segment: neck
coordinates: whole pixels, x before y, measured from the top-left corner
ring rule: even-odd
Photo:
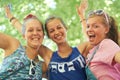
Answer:
[[[38,54],[38,50],[35,48],[29,47],[31,46],[27,46],[25,47],[26,49],[26,53],[29,58],[34,60]]]
[[[58,47],[58,54],[62,57],[68,57],[69,55],[70,53],[71,55],[72,50],[71,46],[66,42],[65,43],[59,44]]]

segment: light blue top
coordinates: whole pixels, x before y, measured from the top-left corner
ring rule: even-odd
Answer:
[[[38,61],[40,62],[36,63],[35,68],[35,74],[33,75],[29,75],[30,64],[31,64],[30,60],[27,56],[25,52],[25,51],[24,47],[20,45],[16,51],[14,52],[9,56],[4,58],[3,62],[1,66],[0,73],[0,80],[42,80],[42,62]]]

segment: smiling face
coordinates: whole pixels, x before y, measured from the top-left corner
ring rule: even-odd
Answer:
[[[25,24],[25,31],[24,38],[26,39],[28,47],[29,46],[35,48],[39,47],[42,43],[44,36],[44,35],[41,23],[39,23],[41,22],[36,19],[32,19],[28,20]]]
[[[63,25],[59,19],[54,19],[52,20],[51,20],[48,22],[46,28],[47,26],[47,30],[49,37],[50,38],[57,44],[64,43],[66,40],[66,29],[64,25]]]
[[[96,45],[100,43],[101,41],[107,37],[108,36],[106,36],[109,30],[109,29],[108,25],[104,24],[104,18],[101,16],[96,16],[89,18],[87,21],[87,27],[86,32],[88,36],[89,40],[89,41],[92,45]]]

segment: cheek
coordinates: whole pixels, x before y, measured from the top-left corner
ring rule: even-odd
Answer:
[[[87,28],[85,32],[86,34],[88,37],[88,32]]]
[[[44,32],[42,32],[38,34],[42,35],[40,36],[44,36]]]
[[[54,33],[49,33],[49,38],[53,40],[54,36]]]
[[[53,36],[53,34],[52,33],[48,33],[49,38],[52,38]]]
[[[96,33],[98,36],[98,38],[105,38],[106,36],[105,31],[100,31]]]
[[[24,36],[26,40],[29,38],[30,38],[30,34],[27,32],[26,31]]]

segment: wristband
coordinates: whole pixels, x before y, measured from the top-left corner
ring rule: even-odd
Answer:
[[[15,17],[11,17],[13,18],[10,18],[10,22],[12,22],[13,19],[14,21]]]
[[[79,21],[82,22],[87,19],[83,19]]]

